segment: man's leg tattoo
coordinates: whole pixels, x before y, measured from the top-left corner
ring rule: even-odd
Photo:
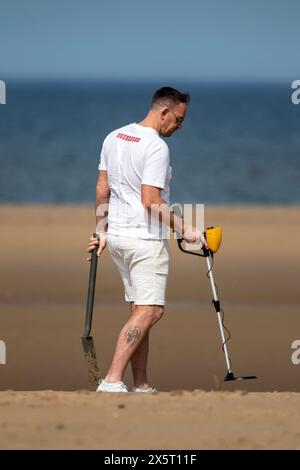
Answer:
[[[139,338],[141,334],[141,330],[140,329],[136,327],[132,327],[123,334],[125,335],[127,342],[127,344],[131,342],[132,342],[133,345]]]

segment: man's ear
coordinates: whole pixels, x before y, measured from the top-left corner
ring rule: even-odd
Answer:
[[[166,107],[164,107],[161,112],[161,117],[164,119],[168,113],[169,111],[170,110]]]

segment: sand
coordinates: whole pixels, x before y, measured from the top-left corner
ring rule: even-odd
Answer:
[[[97,394],[85,391],[79,392],[0,392],[0,407],[1,413],[0,424],[1,448],[8,449],[182,449],[300,449],[300,395],[296,393],[284,393],[206,392],[201,390],[192,392],[177,391],[160,393],[154,395],[128,394]]]
[[[224,233],[222,247],[215,257],[214,271],[225,316],[225,323],[233,334],[229,344],[235,375],[258,375],[255,381],[226,383],[222,380],[226,371],[214,309],[211,305],[211,293],[203,259],[180,253],[174,240],[170,242],[171,261],[166,314],[151,332],[150,380],[161,392],[154,396],[120,395],[96,395],[88,381],[80,340],[84,320],[88,271],[85,255],[87,240],[94,227],[93,207],[86,206],[1,206],[0,325],[0,339],[6,343],[6,364],[0,364],[0,448],[102,448],[117,449],[154,448],[185,449],[238,448],[300,448],[299,402],[300,398],[300,366],[292,363],[292,342],[300,339],[299,292],[300,228],[300,207],[206,207],[206,225],[222,225]],[[119,330],[128,316],[119,275],[106,251],[99,261],[93,334],[102,375],[108,367]],[[125,379],[131,387],[131,375],[129,370]]]

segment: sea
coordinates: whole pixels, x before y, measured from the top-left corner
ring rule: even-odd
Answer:
[[[0,203],[77,204],[88,204],[94,202],[100,152],[103,140],[109,132],[124,125],[141,120],[147,112],[153,92],[162,85],[175,86],[191,95],[190,107],[182,129],[166,140],[169,145],[173,172],[171,188],[171,202],[242,205],[272,205],[276,204],[291,205],[300,204],[300,105],[293,104],[291,98],[292,91],[290,83],[201,83],[107,82],[11,81],[6,82],[6,104],[0,104]]]

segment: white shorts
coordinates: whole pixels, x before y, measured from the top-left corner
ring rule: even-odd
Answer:
[[[169,258],[168,241],[165,239],[161,240],[143,239],[123,237],[108,234],[107,241],[110,254],[119,271],[123,281],[125,292],[125,300],[129,302],[134,302],[135,305],[165,305],[165,296],[169,264]]]

